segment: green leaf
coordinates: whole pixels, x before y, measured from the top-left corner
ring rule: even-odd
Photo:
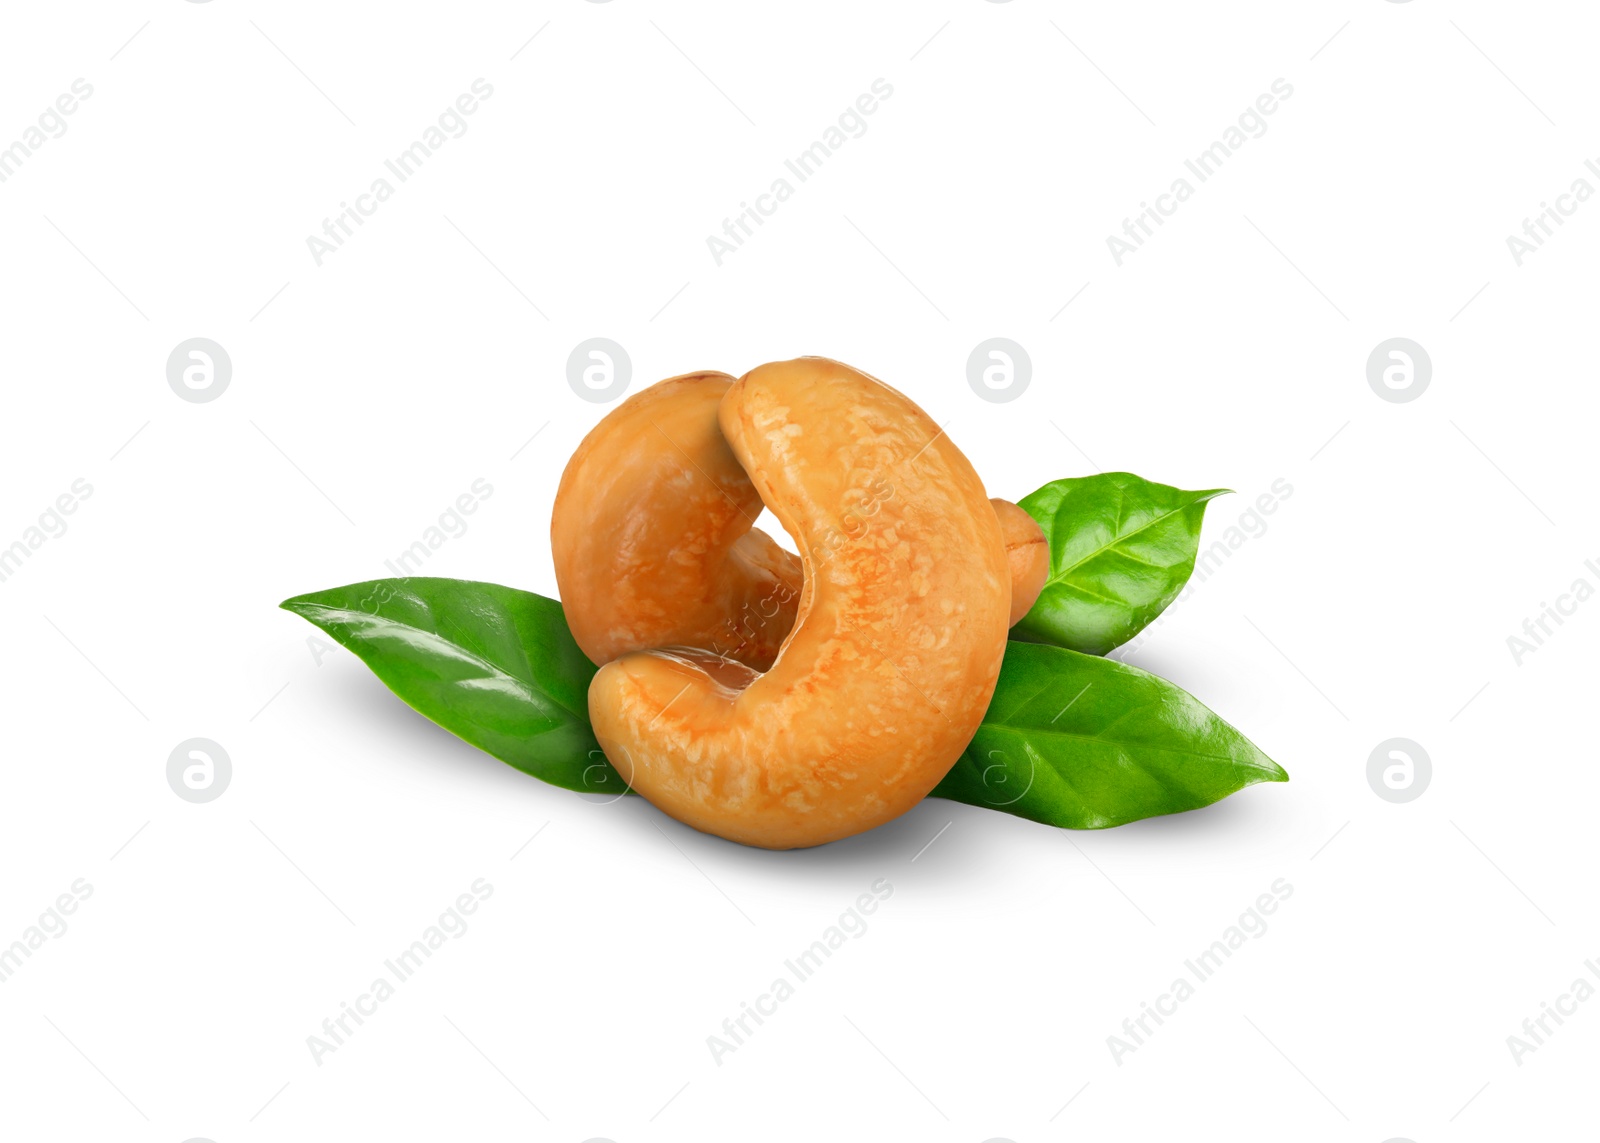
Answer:
[[[1134,667],[1062,648],[1013,641],[1008,644],[995,696],[974,741],[932,794],[1066,828],[1100,828],[1207,805],[1254,782],[1287,780],[1287,775],[1243,736],[1180,688]],[[588,724],[586,691],[596,669],[573,641],[558,601],[493,584],[433,578],[402,578],[366,582],[293,598],[280,605],[311,621],[361,658],[405,702],[440,725],[505,762],[552,784],[583,792],[620,794],[631,792],[600,751]]]
[[[1203,807],[1258,781],[1288,781],[1287,774],[1235,729],[1178,686],[1126,664],[1057,647],[1011,641],[1008,645],[995,695],[974,740],[932,795],[998,810],[1063,828],[1093,829]]]
[[[590,729],[585,695],[596,669],[572,639],[559,602],[536,594],[485,583],[447,579],[411,577],[370,581],[286,599],[280,606],[311,621],[361,658],[388,687],[419,713],[506,763],[554,785],[584,793],[628,793],[625,782],[606,760]]]
[[[1040,525],[1050,547],[1050,575],[1037,601],[1012,631],[1015,638],[1061,646],[1092,654],[1105,654],[1141,631],[1178,595],[1193,572],[1205,503],[1228,490],[1187,491],[1147,481],[1130,473],[1107,473],[1053,481],[1018,502]]]

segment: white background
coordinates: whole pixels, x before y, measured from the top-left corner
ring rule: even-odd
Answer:
[[[1600,602],[1588,602],[1519,666],[1506,641],[1600,559],[1593,509],[1597,204],[1589,202],[1519,268],[1505,240],[1600,158],[1595,14],[1588,5],[1463,2],[1075,6],[1059,2],[310,4],[139,2],[8,6],[0,28],[0,146],[10,145],[80,76],[94,93],[0,188],[5,398],[0,544],[17,540],[80,477],[93,493],[0,589],[7,740],[0,828],[0,943],[15,940],[79,877],[93,894],[0,988],[0,1132],[25,1139],[992,1140],[1102,1139],[1497,1140],[1590,1134],[1600,1001],[1587,1002],[1519,1066],[1505,1042],[1596,959],[1594,666]],[[1241,493],[1210,507],[1208,545],[1281,478],[1294,493],[1131,654],[1238,725],[1293,775],[1195,814],[1075,834],[937,800],[868,835],[805,853],[754,852],[688,831],[637,799],[600,806],[517,773],[413,715],[344,650],[319,657],[282,597],[376,576],[480,476],[494,494],[424,570],[554,592],[547,519],[564,460],[607,407],[579,400],[564,378],[569,350],[596,335],[628,348],[635,382],[816,352],[851,362],[913,395],[967,452],[995,496],[1102,469]],[[479,877],[494,887],[470,925],[319,1066],[306,1041]],[[869,925],[720,1066],[705,1043],[879,877],[894,888]],[[717,266],[705,242],[881,76],[894,95],[744,246]],[[1105,242],[1281,76],[1294,96],[1121,267]],[[1120,1064],[1106,1043],[1279,877],[1294,889],[1269,926]],[[305,242],[481,76],[493,98],[320,267]],[[189,805],[166,785],[168,752],[195,735],[224,745],[235,773],[218,801]],[[1027,347],[1034,379],[1016,402],[985,403],[966,384],[967,354],[994,335]],[[1372,347],[1400,335],[1428,349],[1434,377],[1413,403],[1380,401],[1365,378]],[[180,401],[165,380],[167,354],[193,336],[227,348],[232,384],[212,403]],[[1425,747],[1435,773],[1420,799],[1391,805],[1366,782],[1373,746],[1400,735]]]

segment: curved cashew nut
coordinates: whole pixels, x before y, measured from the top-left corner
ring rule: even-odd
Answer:
[[[627,399],[586,437],[567,465],[556,496],[552,520],[552,552],[564,611],[578,645],[591,660],[602,665],[629,651],[679,645],[709,649],[762,671],[770,667],[797,614],[802,578],[801,562],[751,525],[761,510],[761,499],[723,436],[717,420],[718,408],[735,379],[723,373],[703,372],[667,379]]]
[[[698,442],[696,485],[676,472],[667,488],[646,489],[644,508],[623,490],[620,521],[599,511],[637,472],[611,472],[600,459],[612,429],[590,435],[564,478],[551,534],[568,618],[584,649],[610,647],[699,624],[727,605],[712,592],[706,610],[681,627],[657,594],[642,624],[612,602],[610,583],[580,581],[621,563],[624,584],[644,565],[687,569],[677,582],[748,594],[789,584],[783,563],[755,543],[762,560],[743,548],[756,503],[742,491],[749,486],[798,542],[803,575],[792,626],[765,674],[703,643],[630,653],[604,664],[589,688],[590,715],[602,748],[633,787],[665,812],[699,829],[767,849],[809,846],[852,835],[899,816],[927,794],[970,742],[993,694],[1009,624],[1011,567],[1000,520],[966,458],[913,402],[857,370],[824,359],[810,358],[759,367],[732,385],[714,373],[675,379],[639,395],[608,417],[650,433],[635,459],[647,471],[661,435],[674,447]],[[673,426],[643,413],[666,412],[668,398],[645,399],[668,388],[704,390]],[[687,410],[709,400],[722,385],[717,418],[727,458],[705,443],[703,413]],[[780,613],[745,650],[757,661],[784,619]],[[608,537],[580,552],[586,526]],[[635,604],[647,595],[648,575],[629,591]],[[652,537],[665,541],[665,558],[647,548]]]
[[[592,430],[569,461],[558,489],[552,519],[552,549],[563,608],[578,645],[594,663],[605,664],[627,652],[673,646],[703,648],[763,672],[770,668],[794,623],[804,582],[801,561],[751,525],[763,501],[722,435],[717,412],[734,378],[710,371],[669,378],[627,399]],[[1040,525],[1014,503],[993,498],[1010,564],[1010,624],[1014,625],[1036,601],[1048,573],[1049,552]],[[856,510],[846,512],[841,537],[879,509],[870,488]]]

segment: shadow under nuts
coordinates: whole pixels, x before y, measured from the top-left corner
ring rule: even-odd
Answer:
[[[563,474],[552,518],[552,552],[567,621],[581,649],[601,667],[587,692],[590,718],[605,755],[635,790],[669,815],[695,828],[745,844],[776,849],[816,845],[859,833],[899,816],[927,795],[960,756],[979,726],[996,685],[1009,626],[1033,604],[1047,573],[1048,550],[1037,524],[1013,504],[990,500],[965,455],[913,401],[864,373],[825,358],[762,365],[739,379],[711,371],[668,379],[625,400],[584,439]],[[765,504],[795,541],[798,559],[752,525]]]

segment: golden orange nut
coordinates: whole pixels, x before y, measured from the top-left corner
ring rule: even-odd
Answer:
[[[677,645],[707,649],[763,670],[770,666],[795,620],[802,581],[801,562],[751,525],[761,511],[761,499],[721,433],[717,410],[735,379],[725,373],[701,372],[667,379],[625,400],[592,430],[569,461],[556,496],[552,519],[552,551],[563,608],[577,643],[591,660],[602,665],[629,651]]]
[[[814,845],[856,834],[896,817],[927,795],[969,743],[994,692],[1009,623],[1012,570],[1000,519],[965,456],[912,401],[865,374],[827,359],[807,358],[759,367],[735,383],[719,373],[672,379],[632,398],[586,439],[563,479],[551,533],[565,608],[581,647],[603,665],[589,688],[589,709],[596,737],[624,778],[656,806],[693,827],[747,844],[778,849]],[[800,548],[800,577],[749,526],[763,502]],[[754,607],[735,654],[715,645],[730,615]],[[715,403],[721,444],[707,426],[705,409]],[[630,645],[659,648],[611,656]],[[798,599],[779,600],[799,583]]]
[[[991,500],[999,520],[1008,558],[1011,582],[1009,624],[1014,626],[1031,608],[1042,590],[1049,573],[1049,548],[1041,527],[1025,510],[1011,502],[996,498]]]
[[[576,640],[589,658],[600,665],[630,651],[681,645],[709,650],[762,671],[770,667],[794,623],[803,586],[802,562],[752,525],[763,502],[724,439],[716,415],[734,377],[708,371],[669,378],[627,399],[592,430],[569,461],[558,490],[552,520],[552,547],[561,599]],[[1049,550],[1038,524],[1014,503],[993,498],[1010,565],[1010,622],[1013,626],[1036,601],[1048,573]],[[870,489],[853,521],[874,510]]]

